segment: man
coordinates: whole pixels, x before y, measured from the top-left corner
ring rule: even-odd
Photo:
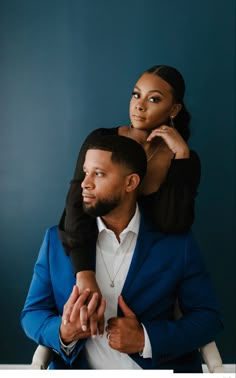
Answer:
[[[129,369],[170,369],[176,372],[201,372],[201,361],[198,348],[213,340],[222,327],[217,303],[201,258],[199,250],[191,234],[175,235],[166,235],[157,232],[140,211],[137,205],[137,194],[146,170],[146,156],[142,147],[132,139],[120,136],[107,136],[98,138],[94,144],[88,147],[84,164],[85,177],[82,183],[84,209],[91,215],[96,216],[99,233],[97,242],[96,265],[96,278],[105,299],[101,301],[98,312],[103,313],[106,304],[105,314],[107,337],[91,337],[91,330],[83,326],[90,318],[92,328],[94,312],[98,304],[98,296],[94,292],[87,306],[87,300],[90,294],[89,289],[80,294],[75,284],[75,279],[69,257],[65,255],[55,227],[48,230],[44,239],[35,268],[30,288],[22,314],[22,325],[28,337],[39,343],[51,348],[56,352],[52,367],[56,368]],[[183,316],[178,320],[173,316],[176,299],[178,299]]]

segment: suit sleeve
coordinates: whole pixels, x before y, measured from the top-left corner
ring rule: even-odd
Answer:
[[[67,357],[60,348],[59,332],[61,321],[61,315],[58,310],[55,301],[50,275],[49,259],[50,247],[50,230],[48,230],[43,241],[34,269],[34,271],[31,283],[24,307],[21,316],[21,324],[27,336],[38,344],[40,344],[51,348],[64,359],[67,364],[71,364],[74,360],[81,349],[81,348],[84,343],[79,341],[71,356]]]
[[[214,340],[218,332],[222,331],[222,321],[219,310],[219,306],[201,257],[197,245],[191,236],[187,236],[186,240],[185,259],[182,278],[180,280],[177,291],[177,295],[181,311],[183,315],[179,320],[155,320],[143,322],[149,336],[152,348],[152,357],[155,361],[160,362],[173,359],[192,351]]]

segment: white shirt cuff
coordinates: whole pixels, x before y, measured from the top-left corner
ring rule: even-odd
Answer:
[[[140,324],[142,325],[144,332],[144,348],[142,352],[140,353],[139,353],[141,357],[146,358],[152,358],[152,350],[150,340],[147,332],[146,329],[142,323]]]

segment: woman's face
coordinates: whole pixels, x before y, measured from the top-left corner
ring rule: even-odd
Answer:
[[[176,107],[173,96],[171,87],[168,83],[158,76],[154,74],[144,73],[139,79],[136,84],[133,91],[129,110],[131,122],[134,128],[145,130],[151,130],[169,122],[170,115],[176,115],[175,109]]]

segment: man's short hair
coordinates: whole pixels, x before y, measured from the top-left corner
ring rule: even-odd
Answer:
[[[97,149],[112,152],[111,160],[112,162],[120,164],[130,169],[132,173],[138,174],[141,182],[146,173],[147,165],[147,161],[146,154],[143,148],[139,143],[132,139],[124,136],[116,135],[108,135],[104,136],[99,136],[93,140],[93,142],[88,145],[87,150],[92,149]]]

